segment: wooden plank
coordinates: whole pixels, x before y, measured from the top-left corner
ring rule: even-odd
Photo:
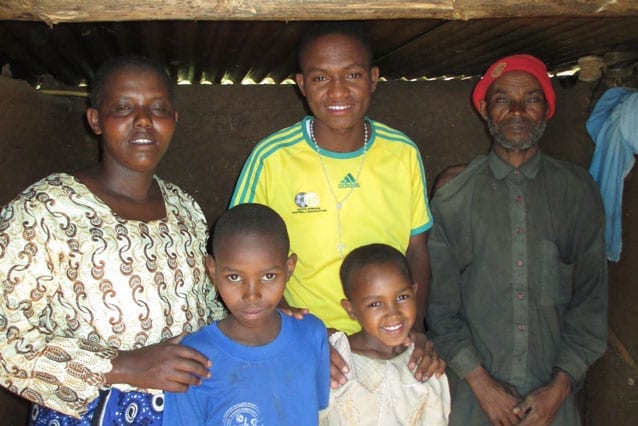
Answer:
[[[638,1],[634,0],[456,0],[454,5],[455,19],[475,19],[479,18],[516,17],[570,16],[626,16],[638,14]]]
[[[633,374],[638,376],[638,365],[633,357],[626,347],[613,330],[609,326],[608,331],[608,340],[609,346],[613,348],[621,359],[627,366],[631,368]]]
[[[51,25],[62,22],[127,21],[148,20],[332,20],[355,19],[359,20],[413,18],[456,19],[462,20],[491,17],[576,16],[621,16],[638,15],[638,1],[632,0],[440,0],[417,1],[395,0],[89,0],[0,0],[0,20],[44,21]]]

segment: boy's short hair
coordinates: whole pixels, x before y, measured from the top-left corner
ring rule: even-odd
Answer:
[[[255,234],[271,236],[278,242],[287,256],[290,246],[289,237],[285,223],[279,214],[269,207],[260,204],[252,203],[236,205],[223,213],[217,221],[212,230],[208,245],[208,252],[215,258],[220,246],[226,238],[240,234]]]
[[[302,65],[302,61],[306,53],[309,44],[321,37],[328,35],[337,34],[351,37],[359,41],[366,51],[368,58],[368,67],[371,68],[373,60],[373,51],[371,43],[365,31],[363,24],[358,21],[329,21],[325,22],[319,22],[312,25],[303,35],[299,43],[297,51],[297,58],[299,71],[303,72]]]
[[[399,251],[393,247],[386,244],[376,243],[357,248],[350,252],[345,258],[340,268],[340,277],[346,298],[349,298],[352,290],[353,282],[353,276],[363,268],[373,264],[377,264],[394,263],[403,274],[408,278],[411,283],[413,282],[412,275],[406,257]]]
[[[164,80],[171,102],[174,102],[174,91],[173,82],[163,67],[158,63],[146,57],[135,55],[124,55],[111,58],[102,64],[93,76],[89,98],[90,106],[97,109],[101,106],[104,89],[104,84],[111,75],[123,69],[130,67],[135,67],[155,72]]]

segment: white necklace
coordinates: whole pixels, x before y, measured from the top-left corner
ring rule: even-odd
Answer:
[[[309,127],[309,132],[316,151],[318,154],[324,177],[330,192],[335,202],[335,206],[337,215],[337,225],[338,241],[337,248],[340,257],[344,257],[344,252],[345,246],[342,240],[341,210],[345,202],[352,193],[355,187],[353,185],[341,200],[338,198],[332,186],[324,163],[322,157],[318,143],[316,139],[314,130],[315,124],[315,120],[313,119]],[[358,183],[363,167],[369,138],[368,127],[364,119],[363,128],[364,126],[364,136],[363,151],[358,171],[354,181]]]

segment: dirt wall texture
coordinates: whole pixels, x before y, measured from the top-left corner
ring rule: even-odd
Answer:
[[[178,184],[199,200],[211,224],[226,207],[243,162],[256,142],[267,135],[300,119],[306,112],[294,86],[180,86],[177,90],[176,106],[180,116],[174,140],[157,174]],[[97,161],[97,142],[88,132],[84,120],[85,103],[82,98],[54,97],[37,93],[23,82],[0,77],[0,205],[4,204],[32,182],[54,171],[73,171]],[[407,133],[420,147],[430,186],[439,172],[449,165],[465,163],[488,150],[489,140],[483,124],[470,105],[470,94],[475,80],[392,82],[380,83],[369,112],[370,116]],[[621,261],[610,266],[610,326],[629,353],[638,355],[638,309],[636,305],[638,282],[635,278],[638,267],[638,174],[634,171],[626,179],[624,202],[624,245]],[[632,425],[638,413],[638,392],[630,379],[638,379],[638,373],[627,366],[613,347],[591,370],[585,394],[588,425]],[[594,146],[583,128],[589,112],[592,85],[565,81],[555,83],[558,104],[556,116],[550,122],[542,143],[543,151],[587,168]],[[27,405],[7,392],[0,392],[0,416],[5,424],[23,425]]]

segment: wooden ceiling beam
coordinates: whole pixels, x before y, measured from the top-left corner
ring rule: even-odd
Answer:
[[[174,0],[104,0],[96,1],[74,0],[1,0],[0,5],[0,20],[43,21],[50,25],[65,22],[129,21],[150,20],[196,20],[200,21],[243,20],[279,20],[283,21],[396,19],[409,18],[415,19],[426,18],[457,20],[488,18],[559,16],[638,16],[638,2],[634,0],[488,0],[429,0],[425,1],[389,0]]]

